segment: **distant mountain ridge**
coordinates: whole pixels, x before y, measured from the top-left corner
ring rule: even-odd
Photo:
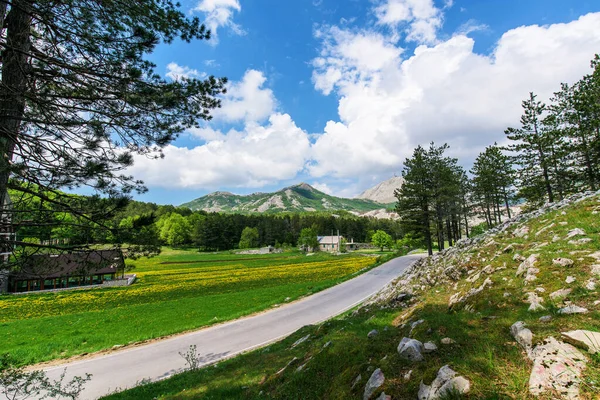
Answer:
[[[266,213],[344,210],[359,215],[379,210],[385,213],[385,207],[390,205],[366,199],[351,199],[335,197],[322,192],[305,183],[300,183],[272,193],[255,193],[248,195],[237,195],[227,192],[214,192],[181,205],[181,207],[187,207],[193,210],[203,210],[209,212],[250,213]]]
[[[395,176],[382,182],[371,188],[365,191],[356,197],[358,199],[365,199],[373,201],[384,204],[388,204],[395,203],[397,200],[394,194],[395,190],[401,187],[404,182],[404,178]]]

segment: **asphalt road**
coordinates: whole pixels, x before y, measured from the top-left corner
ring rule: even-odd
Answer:
[[[181,371],[186,367],[186,363],[179,353],[186,353],[192,344],[197,346],[197,351],[201,356],[201,365],[206,365],[267,344],[286,337],[305,325],[314,324],[331,318],[355,306],[374,294],[398,276],[420,256],[407,256],[394,259],[370,271],[343,283],[300,300],[263,313],[140,346],[84,360],[47,368],[46,372],[50,378],[57,379],[66,367],[66,381],[75,376],[82,376],[89,372],[93,377],[86,385],[81,399],[95,399],[119,389],[132,388],[137,382],[147,379],[154,381],[166,378]]]

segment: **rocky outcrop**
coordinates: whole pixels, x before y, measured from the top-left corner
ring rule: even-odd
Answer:
[[[397,350],[400,357],[407,360],[416,362],[420,361],[424,361],[423,350],[424,352],[424,348],[423,343],[417,340],[405,337],[401,341],[398,346]]]
[[[426,385],[422,382],[421,382],[418,394],[418,400],[437,400],[451,393],[467,394],[470,389],[470,382],[464,377],[460,376],[446,364],[439,370],[437,375],[431,385]]]
[[[578,347],[582,348],[586,350],[591,354],[600,353],[600,333],[587,330],[576,330],[574,331],[564,332],[560,334],[564,340]]]

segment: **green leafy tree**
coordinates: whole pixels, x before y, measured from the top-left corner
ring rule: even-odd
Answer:
[[[298,244],[304,251],[308,251],[312,249],[312,251],[319,251],[319,244],[318,237],[316,229],[311,227],[312,228],[305,228],[301,230],[300,235],[298,240]]]
[[[259,233],[257,228],[245,227],[242,232],[241,237],[239,243],[239,249],[246,249],[251,248],[258,247]]]
[[[386,247],[391,249],[393,247],[394,243],[394,242],[391,236],[384,231],[380,230],[378,230],[373,234],[372,239],[372,243],[374,246],[379,247],[382,252]]]
[[[36,208],[37,217],[30,219],[13,218],[22,227],[28,224],[35,226],[40,221],[62,222],[49,217],[48,213],[70,213],[83,230],[111,230],[106,221],[131,193],[145,191],[143,183],[120,172],[132,164],[134,153],[157,157],[161,155],[160,150],[186,129],[197,125],[199,120],[209,119],[211,110],[220,105],[216,96],[224,91],[225,79],[183,79],[168,82],[155,72],[155,65],[146,58],[161,43],[170,43],[177,39],[185,41],[208,39],[210,34],[197,18],[188,18],[171,0],[153,0],[134,2],[83,0],[62,0],[52,1],[12,0],[0,2],[0,77],[0,206],[11,211],[22,207],[7,200],[8,189],[35,197],[53,206]],[[66,195],[58,189],[83,187],[89,187],[98,194],[115,201],[109,206],[93,199],[81,199]],[[11,247],[12,243],[4,243],[4,247]],[[19,201],[28,200],[17,195]]]
[[[157,227],[160,239],[170,246],[176,247],[191,243],[191,239],[190,236],[192,231],[192,227],[187,219],[181,215],[176,213],[172,213],[165,216],[157,222]]]

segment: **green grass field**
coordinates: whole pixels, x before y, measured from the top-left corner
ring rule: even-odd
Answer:
[[[489,275],[493,285],[461,306],[448,309],[449,298],[458,291],[465,292],[480,285],[485,278],[472,282],[464,275],[454,284],[439,284],[416,293],[412,300],[405,304],[391,303],[385,307],[371,306],[318,325],[305,327],[279,343],[219,363],[212,367],[183,373],[166,380],[146,385],[107,397],[112,400],[151,398],[160,400],[211,399],[362,399],[365,385],[374,369],[381,368],[385,376],[385,384],[370,397],[375,400],[383,390],[394,399],[416,399],[420,382],[431,383],[440,367],[446,364],[471,381],[471,392],[463,397],[451,395],[443,399],[535,399],[548,400],[562,397],[547,393],[539,397],[529,394],[528,385],[532,364],[510,333],[509,327],[516,321],[524,321],[532,331],[534,345],[551,336],[560,339],[560,332],[578,329],[600,332],[599,290],[586,289],[594,259],[588,255],[600,250],[600,219],[594,212],[600,209],[600,196],[560,211],[555,211],[527,223],[530,229],[529,238],[516,238],[508,231],[454,260],[467,269],[481,269],[488,265],[499,269]],[[583,352],[589,362],[581,377],[580,396],[582,400],[600,399],[600,355]],[[433,341],[439,350],[426,356],[425,362],[416,363],[401,359],[397,352],[398,342],[407,335],[423,342]],[[538,277],[533,284],[525,284],[522,277],[516,277],[515,273],[520,262],[513,260],[514,252],[502,252],[508,244],[513,244],[514,251],[525,256],[540,254]],[[536,290],[544,299],[544,311],[528,312],[527,293]],[[577,227],[584,230],[590,243],[568,244],[567,231]],[[569,302],[588,308],[588,314],[564,315],[557,310]],[[574,290],[566,299],[551,300],[549,294],[566,286]],[[573,258],[575,265],[565,268],[552,262],[558,257]],[[543,315],[552,315],[552,321],[544,323],[538,320]],[[293,348],[293,342],[308,335],[308,340]],[[440,340],[447,336],[456,342],[445,346]],[[366,337],[371,329],[377,329],[379,334],[373,338]],[[424,320],[411,332],[410,322]],[[570,284],[565,283],[566,276],[574,276],[577,280]],[[353,387],[353,383],[359,375],[363,378]],[[441,260],[439,264],[447,265],[448,260]]]
[[[345,255],[337,256],[321,253],[309,257],[297,252],[263,255],[239,255],[227,253],[202,254],[195,251],[165,249],[159,257],[138,260],[134,262],[138,281],[130,287],[67,291],[45,294],[11,295],[0,297],[0,334],[3,352],[7,352],[24,364],[28,364],[92,352],[182,332],[244,316],[319,291],[352,277],[375,264],[377,258],[358,255]]]

